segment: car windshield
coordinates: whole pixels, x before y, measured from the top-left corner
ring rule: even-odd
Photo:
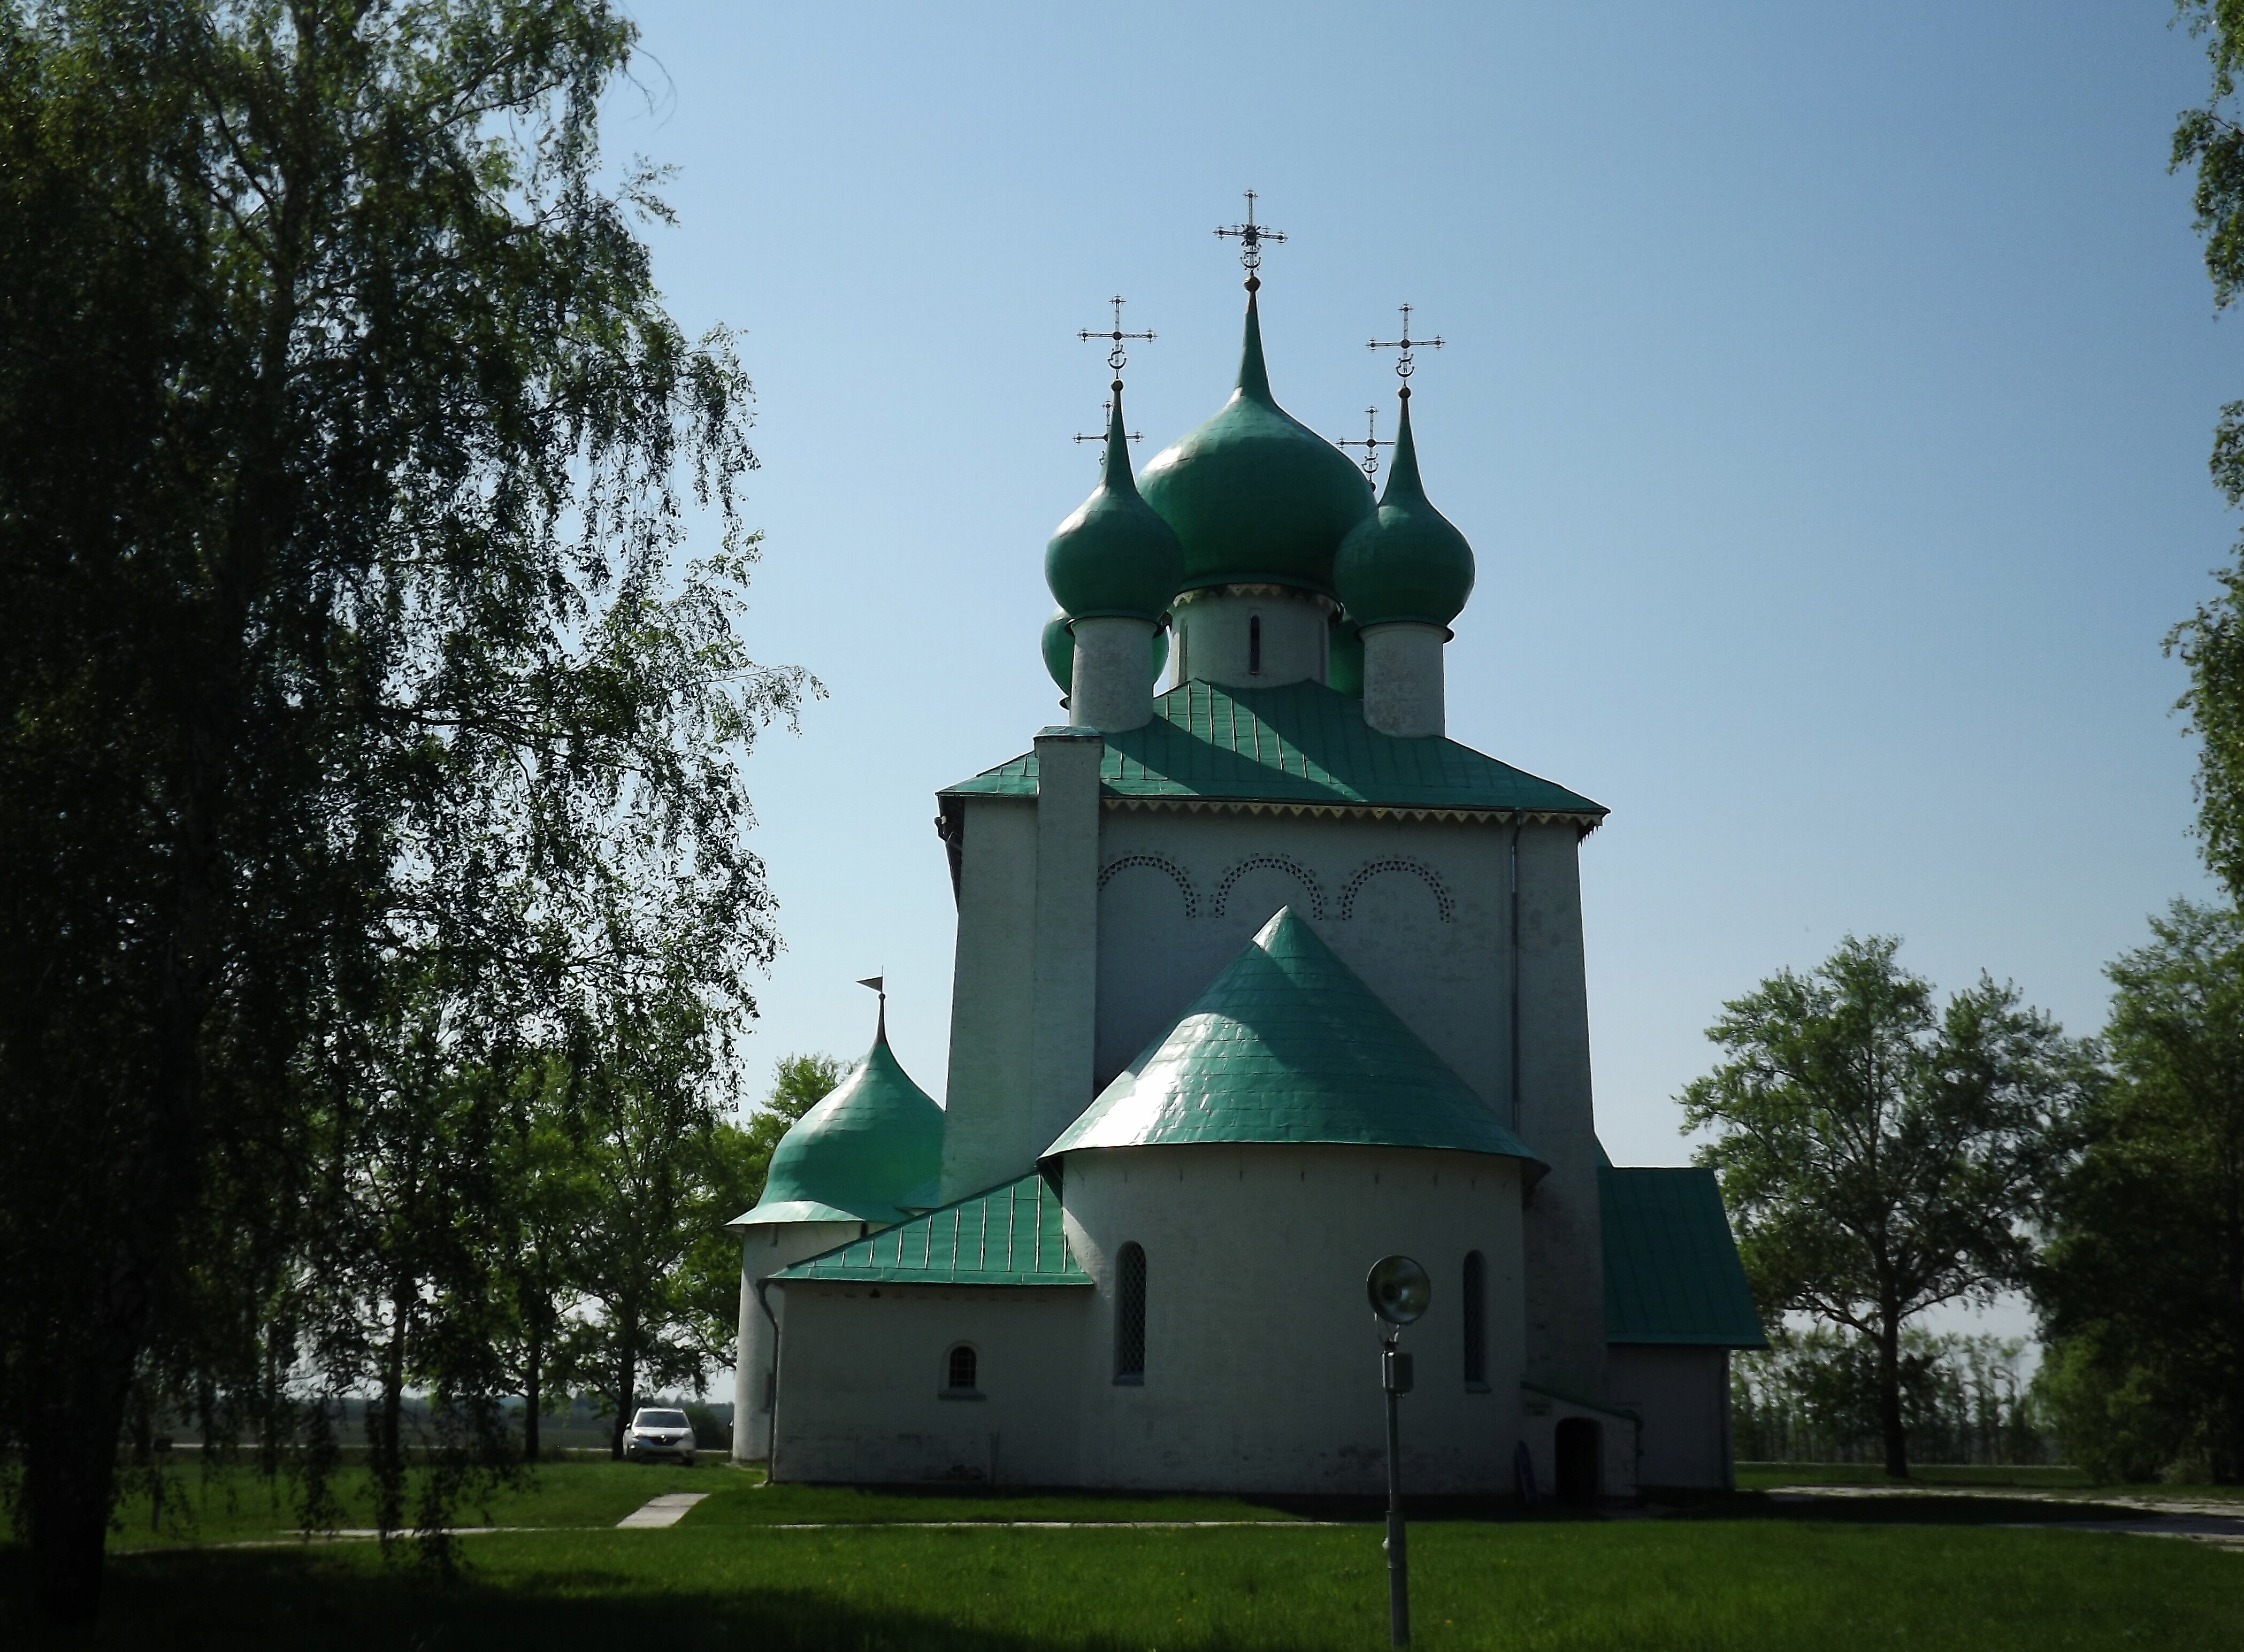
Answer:
[[[638,1413],[635,1426],[643,1428],[683,1428],[687,1426],[687,1419],[681,1412],[667,1410],[642,1410]]]

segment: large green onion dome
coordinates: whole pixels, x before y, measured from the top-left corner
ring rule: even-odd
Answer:
[[[901,1203],[940,1174],[944,1123],[943,1109],[905,1074],[888,1045],[884,1019],[873,1049],[845,1081],[788,1129],[774,1152],[760,1203],[732,1224],[843,1220],[889,1225],[908,1215]]]
[[[1044,562],[1046,583],[1060,606],[1073,617],[1122,617],[1157,622],[1178,590],[1185,558],[1175,532],[1140,496],[1131,472],[1124,432],[1121,387],[1119,379],[1114,385],[1102,480],[1089,499],[1061,524],[1047,545]]]
[[[1173,526],[1184,546],[1185,566],[1179,591],[1226,584],[1273,583],[1332,594],[1334,556],[1342,539],[1374,509],[1370,488],[1357,467],[1335,448],[1277,406],[1269,388],[1254,295],[1250,292],[1237,388],[1218,414],[1147,462],[1141,477],[1145,500]]]
[[[1065,697],[1072,694],[1073,643],[1070,616],[1064,608],[1057,610],[1044,625],[1041,639],[1042,657],[1050,676]],[[1171,644],[1166,626],[1157,626],[1152,636],[1150,653],[1150,680],[1157,684],[1167,664]]]
[[[1357,627],[1409,621],[1446,628],[1465,604],[1475,583],[1475,558],[1465,536],[1429,502],[1420,478],[1406,393],[1388,482],[1375,515],[1357,526],[1342,543],[1335,566],[1335,585],[1350,619]]]

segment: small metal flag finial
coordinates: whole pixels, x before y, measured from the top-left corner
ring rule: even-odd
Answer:
[[[1263,243],[1282,244],[1288,239],[1283,233],[1255,220],[1257,192],[1249,189],[1243,192],[1247,209],[1245,223],[1216,228],[1214,233],[1219,238],[1237,239],[1240,243],[1240,263],[1247,273],[1244,285],[1250,294],[1258,291],[1261,284],[1259,278]]]
[[[1106,364],[1114,376],[1110,388],[1112,395],[1119,397],[1124,388],[1121,374],[1127,364],[1126,341],[1154,341],[1158,336],[1153,331],[1127,332],[1122,327],[1122,309],[1127,300],[1119,293],[1109,299],[1114,311],[1111,330],[1079,329],[1078,336],[1082,341],[1105,340],[1110,344]],[[1109,431],[1103,429],[1096,433],[1076,433],[1072,440],[1078,444],[1087,442],[1105,442]],[[1111,399],[1102,404],[1102,414],[1111,415],[1115,402]],[[1132,442],[1142,442],[1143,432],[1132,432],[1126,438]]]
[[[1367,408],[1367,436],[1362,439],[1335,438],[1335,445],[1344,448],[1360,447],[1366,450],[1362,467],[1368,480],[1375,480],[1379,465],[1377,455],[1380,447],[1394,445],[1390,442],[1383,442],[1376,437],[1375,429],[1378,408],[1375,405]]]
[[[1415,370],[1414,350],[1420,348],[1441,349],[1446,341],[1438,335],[1427,339],[1413,339],[1409,329],[1414,306],[1406,303],[1399,307],[1402,323],[1400,338],[1394,341],[1369,340],[1367,346],[1369,349],[1396,348],[1399,352],[1395,368],[1402,381],[1398,393],[1399,398],[1407,401],[1410,394],[1409,381]]]
[[[885,1044],[887,1041],[885,1027],[885,970],[881,974],[859,980],[856,984],[875,990],[879,995],[879,1007],[876,1033],[876,1043]]]

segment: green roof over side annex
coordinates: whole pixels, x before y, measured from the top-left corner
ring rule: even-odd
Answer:
[[[773,1152],[763,1192],[756,1206],[735,1218],[727,1227],[836,1220],[889,1224],[906,1214],[904,1201],[940,1171],[945,1116],[941,1109],[902,1069],[886,1039],[884,1009],[873,1049],[841,1084],[788,1128]]]
[[[1098,1148],[1223,1143],[1304,1143],[1391,1146],[1459,1150],[1540,1162],[1464,1081],[1423,1042],[1289,907],[1274,915],[1157,1042],[1113,1081],[1043,1156]]]
[[[1062,1203],[1056,1185],[1041,1174],[1034,1174],[932,1210],[908,1221],[794,1264],[771,1276],[778,1281],[814,1280],[892,1284],[1014,1286],[1092,1285],[1092,1278],[1074,1256],[1065,1231]]]
[[[1607,1340],[1611,1343],[1762,1348],[1767,1345],[1733,1239],[1714,1173],[1706,1168],[1620,1168],[1599,1165]]]
[[[1312,681],[1263,689],[1228,688],[1194,679],[1156,698],[1153,720],[1140,728],[1107,734],[1100,768],[1103,796],[1158,806],[1240,802],[1294,808],[1513,814],[1573,819],[1584,833],[1595,828],[1608,811],[1591,799],[1442,737],[1401,738],[1374,731],[1363,719],[1361,701]],[[1032,752],[948,788],[940,797],[1035,796],[1038,763]]]

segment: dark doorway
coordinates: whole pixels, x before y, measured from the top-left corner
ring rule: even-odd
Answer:
[[[1559,1502],[1579,1507],[1596,1507],[1600,1494],[1601,1425],[1585,1418],[1561,1419],[1556,1427],[1556,1455],[1555,1494]]]

